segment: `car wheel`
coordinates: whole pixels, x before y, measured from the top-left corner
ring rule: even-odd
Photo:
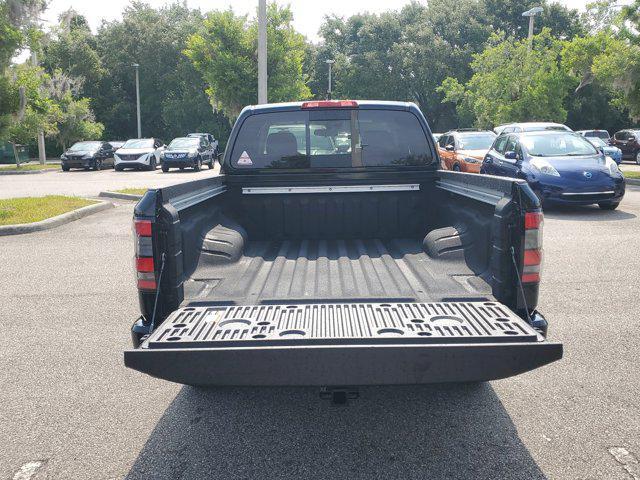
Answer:
[[[71,167],[63,165],[61,166],[62,170],[62,171],[67,172],[71,169],[69,168]]]
[[[201,170],[202,162],[200,157],[197,157],[196,161],[193,168],[194,168],[194,171],[198,172]]]
[[[147,170],[154,171],[156,170],[156,160],[155,155],[151,157],[150,164]]]
[[[120,166],[116,165],[114,165],[114,170],[118,172],[122,172],[123,170],[124,169]]]
[[[619,206],[620,202],[600,202],[602,203],[598,203],[598,205],[601,209],[606,210],[614,210]]]
[[[640,149],[637,153],[636,151],[636,155],[635,159],[637,164],[640,165]]]
[[[169,172],[169,167],[164,165],[162,165],[162,167],[161,167],[163,172],[165,173]]]
[[[102,170],[103,164],[102,160],[96,160],[94,165],[94,169],[97,171]]]
[[[452,170],[455,171],[460,172],[461,170],[460,166],[458,165],[460,164],[454,164]]]
[[[214,162],[213,158],[211,159],[210,160],[208,164],[209,169],[213,169],[214,167]]]

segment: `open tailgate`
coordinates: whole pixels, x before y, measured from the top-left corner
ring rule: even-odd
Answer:
[[[562,358],[562,344],[548,342],[528,324],[502,304],[495,302],[442,302],[438,303],[372,303],[233,306],[196,306],[177,309],[136,349],[125,351],[125,365],[153,376],[180,383],[195,385],[314,385],[323,386],[401,384],[492,380],[520,374]]]

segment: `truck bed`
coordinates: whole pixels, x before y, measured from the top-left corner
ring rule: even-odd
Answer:
[[[422,240],[407,238],[369,239],[248,241],[245,245],[243,255],[236,261],[227,265],[207,262],[206,253],[185,285],[185,304],[207,303],[212,304],[252,305],[284,302],[369,301],[403,302],[437,302],[451,300],[493,300],[490,285],[468,267],[463,257],[445,260],[431,258],[423,249]]]

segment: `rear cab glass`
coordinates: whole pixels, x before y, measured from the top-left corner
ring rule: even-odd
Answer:
[[[257,113],[247,117],[240,128],[230,155],[230,166],[239,170],[262,169],[326,169],[382,167],[410,167],[431,165],[434,160],[426,133],[417,117],[409,111],[400,110],[350,109],[315,109],[309,110]]]

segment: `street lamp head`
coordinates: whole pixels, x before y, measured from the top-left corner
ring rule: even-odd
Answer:
[[[131,65],[133,66],[131,67],[138,68],[139,66],[139,64],[135,63]]]
[[[335,63],[335,60],[331,59],[327,59],[326,61],[325,59],[325,63],[329,64],[330,65]]]
[[[542,12],[543,10],[543,8],[539,6],[538,7],[534,7],[529,10],[522,13],[522,16],[527,17],[531,17],[536,15],[537,14]]]

